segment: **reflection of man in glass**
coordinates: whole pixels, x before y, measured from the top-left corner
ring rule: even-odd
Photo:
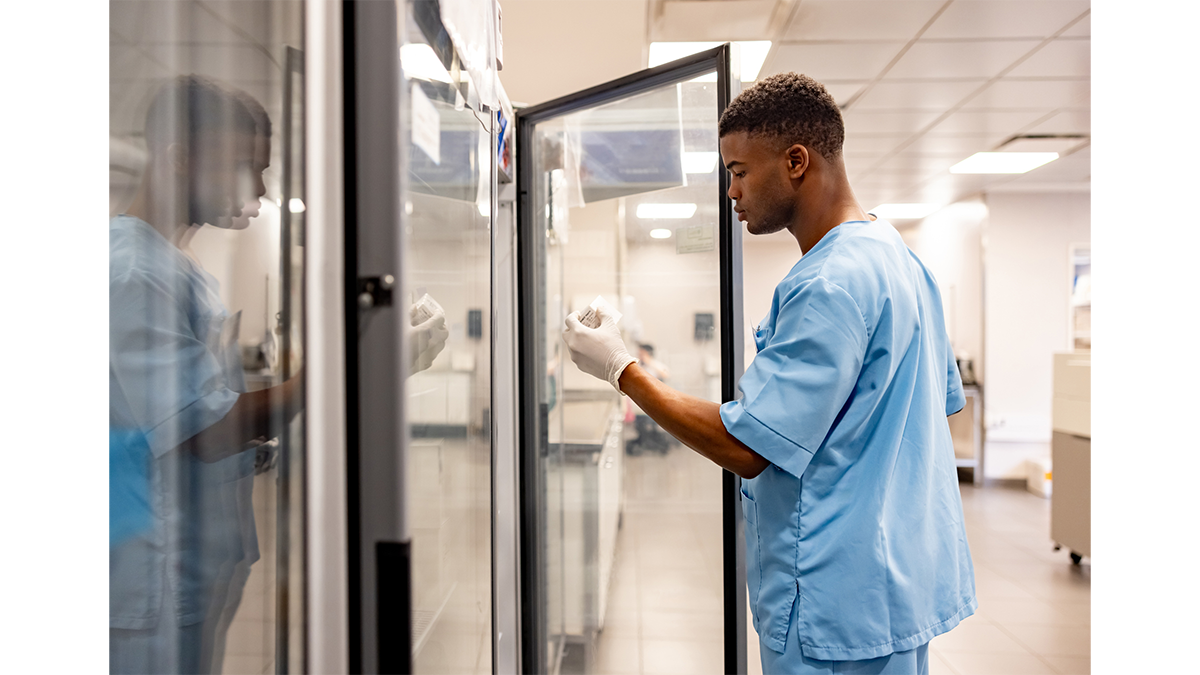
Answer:
[[[132,206],[110,221],[110,475],[112,523],[125,523],[110,539],[110,667],[113,672],[172,673],[220,670],[218,626],[227,627],[229,603],[238,601],[245,575],[237,573],[258,556],[252,519],[239,500],[239,487],[254,475],[256,441],[276,435],[279,425],[294,416],[301,406],[302,378],[297,376],[274,388],[246,393],[237,338],[239,314],[230,315],[219,298],[217,281],[181,249],[196,227],[232,227],[247,201],[255,201],[265,193],[262,177],[269,151],[263,153],[262,136],[269,135],[242,93],[235,94],[212,80],[188,75],[167,83],[153,99],[146,118],[147,168]]]

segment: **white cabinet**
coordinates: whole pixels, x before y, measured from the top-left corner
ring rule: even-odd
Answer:
[[[1078,563],[1082,556],[1090,556],[1090,351],[1054,354],[1054,374],[1052,464],[1051,538],[1058,544],[1069,549],[1073,563]]]

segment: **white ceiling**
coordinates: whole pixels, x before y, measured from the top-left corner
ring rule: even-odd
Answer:
[[[620,0],[504,0],[505,69],[500,76],[513,100],[536,103],[626,74],[611,72],[613,64],[644,63],[650,41],[773,40],[773,46],[759,77],[792,70],[822,81],[843,108],[847,127],[846,162],[858,198],[868,209],[885,202],[952,202],[989,190],[1088,190],[1090,186],[1090,0]],[[966,176],[949,174],[949,167],[976,152],[996,149],[1010,139],[1029,134],[1068,134],[1085,136],[1067,143],[1070,155],[1020,176]],[[625,26],[619,34],[598,33],[596,27],[612,25],[615,17]],[[569,64],[566,68],[538,68],[546,63]]]

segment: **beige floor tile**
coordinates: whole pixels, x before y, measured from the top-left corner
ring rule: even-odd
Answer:
[[[971,616],[947,633],[935,637],[930,645],[943,655],[953,652],[996,653],[1028,653],[1027,649],[995,625],[978,616]]]
[[[1010,580],[999,577],[976,575],[976,593],[981,605],[986,601],[995,599],[1002,600],[1039,600],[1038,596]]]
[[[606,636],[602,634],[596,645],[595,660],[592,665],[594,672],[613,674],[636,674],[641,672],[639,639],[633,638]]]
[[[1001,626],[1004,630],[1034,653],[1043,656],[1089,657],[1091,652],[1090,637],[1090,626],[1074,626],[1035,624],[1013,624]]]
[[[1077,603],[1071,602],[1055,601],[1051,603],[1060,614],[1070,618],[1070,623],[1080,625],[1091,625],[1091,604],[1090,597],[1088,602],[1083,602]]]
[[[1056,675],[1056,671],[1041,659],[1029,653],[944,652],[941,655],[949,666],[959,675]]]
[[[1062,675],[1090,675],[1091,671],[1090,657],[1083,657],[1047,656],[1043,659],[1048,661],[1052,667]]]
[[[977,613],[991,622],[1000,625],[1033,623],[1059,625],[1088,625],[1079,619],[1079,612],[1066,612],[1059,606],[1040,600],[1002,599],[993,598],[980,602]]]
[[[929,655],[929,675],[958,675],[939,654],[931,649]]]
[[[645,640],[663,639],[682,640],[700,640],[719,643],[723,641],[724,631],[724,617],[722,612],[682,612],[646,611],[641,614],[641,633]]]
[[[724,661],[723,644],[719,641],[715,643],[708,641],[651,640],[643,642],[643,672],[647,675],[721,675],[724,671]]]

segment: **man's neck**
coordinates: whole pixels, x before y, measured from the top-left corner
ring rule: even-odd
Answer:
[[[810,184],[802,202],[797,208],[796,221],[789,229],[799,244],[802,254],[807,253],[832,230],[844,222],[870,220],[865,211],[858,203],[844,175],[831,176],[827,173],[814,175],[815,180]]]
[[[125,210],[125,214],[139,219],[147,223],[173,245],[182,248],[190,237],[187,236],[192,227],[179,221],[185,220],[179,217],[178,209],[161,206],[160,200],[154,198],[154,189],[144,181],[140,186],[130,206]]]

